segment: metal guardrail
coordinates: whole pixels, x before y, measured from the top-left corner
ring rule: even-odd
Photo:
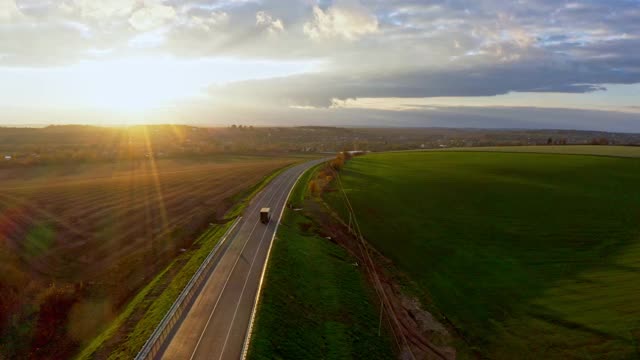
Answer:
[[[199,287],[206,278],[203,274],[208,271],[212,260],[220,248],[235,229],[242,217],[238,217],[212,250],[192,277],[154,331],[135,358],[137,360],[143,360],[154,359],[158,353],[163,347],[165,340],[181,317],[190,302],[196,294]]]

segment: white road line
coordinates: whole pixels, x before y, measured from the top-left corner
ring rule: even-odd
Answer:
[[[215,304],[202,331],[190,358],[190,360],[193,360],[198,348],[207,329],[213,315],[222,296],[232,274],[238,262],[242,256],[242,254],[252,235],[256,227],[259,222],[259,219],[254,225],[238,256],[230,272],[220,293],[219,294]],[[278,192],[274,190],[271,192],[274,192],[269,200],[270,203],[273,198],[276,194]]]
[[[262,197],[263,199],[267,193],[266,191],[262,192],[253,200],[255,203],[247,207],[247,210],[250,210],[255,207],[254,204],[256,204],[261,201],[262,201]],[[202,284],[202,289],[206,288],[209,283],[213,277],[214,276],[209,276],[203,286]],[[194,306],[199,303],[201,299],[198,297],[194,303]],[[246,224],[242,224],[238,229],[238,233],[242,231],[242,227]],[[274,186],[275,184],[278,179],[277,179],[273,181]],[[234,240],[230,240],[229,248],[231,247],[231,242]],[[223,252],[226,253],[229,249],[227,249]]]
[[[302,170],[291,187],[285,200],[285,205],[281,210],[278,220],[275,227],[263,267],[260,278],[254,301],[248,326],[246,331],[241,354],[241,360],[247,359],[246,358],[250,342],[253,325],[254,325],[255,317],[259,303],[261,292],[272,248],[277,233],[278,227],[280,223],[288,200],[293,190],[302,176],[317,164],[313,164],[307,168]]]
[[[233,317],[231,323],[228,328],[227,334],[224,341],[222,349],[218,358],[219,360],[223,357],[229,337],[235,321],[236,316],[249,279],[258,254],[268,230],[268,226],[263,233],[260,241],[257,247],[249,269],[247,273],[243,287],[237,302]],[[276,207],[280,201],[281,201],[285,194],[283,190],[280,198],[276,201]],[[274,231],[274,235],[277,228],[277,222]],[[282,209],[284,209],[285,204],[283,204]],[[291,184],[290,180],[287,184]]]
[[[266,188],[265,188],[263,192],[262,192],[252,201],[253,203],[249,206],[248,207],[246,212],[250,213],[254,210],[252,209],[258,208],[255,205],[262,201],[265,196],[266,196],[268,192]],[[202,289],[206,288],[213,277],[214,276],[209,276],[207,280],[203,286],[202,285]],[[197,296],[196,302],[194,302],[194,306],[200,302],[201,298]],[[241,225],[238,229],[239,234],[242,230],[243,226],[248,223],[246,223]],[[278,182],[279,178],[276,178],[273,183],[272,186],[276,186],[276,182]],[[232,240],[231,240],[229,245],[229,249],[231,246],[231,244]],[[228,248],[225,252],[225,253],[229,250]]]

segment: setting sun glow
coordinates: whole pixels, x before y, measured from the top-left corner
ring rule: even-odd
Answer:
[[[170,56],[148,56],[111,59],[86,60],[75,64],[49,68],[0,68],[0,76],[3,80],[0,84],[0,89],[5,96],[0,100],[0,105],[6,108],[31,107],[35,98],[40,109],[77,109],[89,114],[102,115],[106,113],[117,116],[121,123],[145,123],[147,116],[173,108],[182,103],[199,99],[206,100],[210,87],[237,81],[289,75],[310,70],[316,66],[317,62],[288,61],[241,60],[230,58],[202,59],[183,59]]]

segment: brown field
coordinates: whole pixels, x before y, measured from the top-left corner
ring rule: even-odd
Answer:
[[[294,158],[239,157],[221,156],[216,158],[192,160],[131,161],[111,164],[85,164],[20,168],[0,170],[0,296],[0,358],[37,358],[66,357],[96,329],[72,327],[74,312],[82,311],[81,299],[90,299],[91,313],[103,316],[94,323],[107,322],[135,293],[184,248],[188,248],[200,233],[212,222],[225,222],[224,215],[238,201],[238,196],[275,170],[298,160]]]

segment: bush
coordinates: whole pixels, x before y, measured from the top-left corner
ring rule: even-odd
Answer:
[[[320,191],[320,187],[317,181],[315,180],[311,180],[309,183],[309,191],[314,195],[319,195]]]

